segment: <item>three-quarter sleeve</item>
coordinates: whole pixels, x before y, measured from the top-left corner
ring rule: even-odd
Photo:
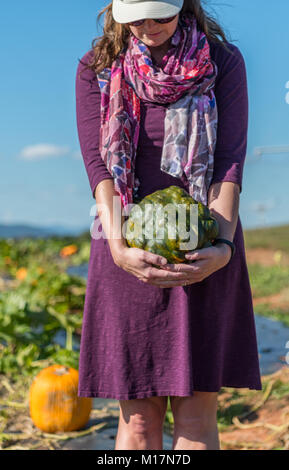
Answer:
[[[101,109],[100,91],[96,75],[92,69],[85,69],[85,64],[87,64],[92,55],[92,51],[88,51],[82,58],[77,68],[76,83],[75,89],[76,97],[76,115],[78,134],[81,151],[89,181],[93,198],[95,198],[95,189],[100,182],[105,179],[113,179],[113,177],[107,169],[104,162],[101,157],[99,149],[100,113]]]
[[[233,51],[234,55],[229,53],[220,46],[218,54],[219,70],[215,86],[215,91],[218,113],[217,141],[214,156],[214,170],[211,184],[219,182],[223,182],[227,181],[239,184],[241,194],[242,188],[242,184],[243,170],[247,149],[248,115],[248,97],[246,67],[243,56],[237,46],[229,43],[229,48]]]

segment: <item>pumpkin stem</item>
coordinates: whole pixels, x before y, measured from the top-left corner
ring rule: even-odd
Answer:
[[[69,325],[66,329],[66,349],[70,351],[74,350],[73,349],[73,328],[70,326]]]
[[[55,374],[60,375],[62,375],[68,372],[70,370],[67,367],[63,366],[61,367],[60,367],[56,369],[55,368],[55,372],[54,370]]]

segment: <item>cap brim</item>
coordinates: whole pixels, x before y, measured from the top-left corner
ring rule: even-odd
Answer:
[[[141,19],[152,18],[164,18],[168,17],[173,16],[179,13],[182,7],[183,3],[182,1],[176,0],[171,3],[160,2],[154,1],[147,1],[132,3],[125,3],[120,0],[113,0],[112,9],[112,14],[115,21],[119,23],[127,23],[132,21],[136,21]]]

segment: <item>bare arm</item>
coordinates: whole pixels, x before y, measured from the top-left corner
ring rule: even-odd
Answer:
[[[233,241],[238,220],[240,195],[240,185],[232,182],[222,182],[220,183],[215,183],[210,186],[208,193],[208,206],[212,214],[217,220],[219,224],[219,233],[218,237],[227,239]],[[222,246],[225,251],[232,252],[228,245],[219,243],[219,246]]]
[[[127,243],[122,233],[122,229],[125,218],[119,211],[113,212],[113,199],[116,198],[119,204],[120,205],[115,206],[121,208],[121,202],[120,197],[114,188],[114,183],[113,179],[103,179],[97,186],[95,190],[95,198],[99,217],[104,231],[107,238],[112,256],[116,264],[118,264],[118,260],[119,252],[125,247],[127,247]],[[100,208],[106,209],[104,211]]]

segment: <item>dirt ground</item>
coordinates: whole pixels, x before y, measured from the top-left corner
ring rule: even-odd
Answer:
[[[220,437],[222,450],[236,449],[247,450],[265,450],[280,449],[289,450],[289,393],[285,394],[281,399],[274,396],[274,389],[278,383],[279,390],[281,383],[288,387],[289,379],[289,367],[285,366],[270,376],[266,376],[266,387],[263,386],[262,394],[252,396],[252,400],[248,399],[249,410],[239,416],[233,418],[233,424],[228,428],[220,433]],[[221,394],[219,402],[221,407],[224,402],[230,407],[231,399],[231,394]],[[262,383],[265,378],[262,376]]]
[[[248,264],[252,264],[256,263],[260,264],[264,266],[269,266],[276,265],[278,258],[278,254],[279,250],[272,250],[260,248],[254,249],[246,249],[246,259]],[[289,255],[282,251],[280,259],[280,266],[289,266]]]

